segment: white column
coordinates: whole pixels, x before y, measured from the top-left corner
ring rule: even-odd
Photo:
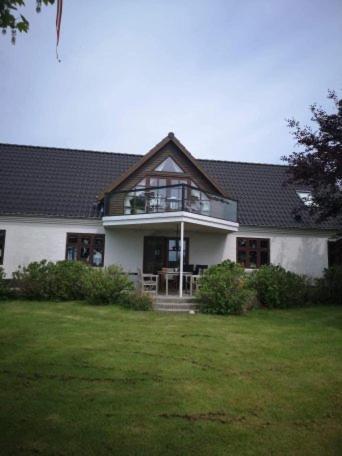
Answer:
[[[184,222],[181,222],[180,241],[180,266],[179,271],[180,271],[179,290],[179,297],[181,298],[183,294],[183,266],[184,246]]]

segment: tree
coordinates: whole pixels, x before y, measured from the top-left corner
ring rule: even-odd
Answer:
[[[305,148],[299,152],[293,152],[288,156],[283,156],[282,160],[288,163],[289,167],[288,176],[288,182],[311,189],[311,203],[308,207],[309,211],[319,222],[342,215],[342,99],[338,99],[336,92],[328,91],[328,97],[334,104],[336,112],[329,114],[323,108],[313,104],[310,108],[312,115],[311,120],[318,125],[318,129],[314,131],[309,126],[301,127],[299,122],[293,119],[288,120],[288,125],[291,129],[297,145]]]
[[[25,0],[0,0],[0,28],[2,29],[2,33],[5,34],[9,28],[11,31],[11,39],[13,45],[16,41],[16,35],[17,31],[27,33],[29,29],[29,22],[23,14],[16,15],[18,8],[25,6]],[[49,5],[53,5],[56,0],[36,0],[36,10],[38,14],[41,10],[42,4]]]

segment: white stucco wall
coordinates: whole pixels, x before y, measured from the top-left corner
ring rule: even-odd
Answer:
[[[81,233],[104,233],[104,230],[99,221],[88,221],[64,219],[49,219],[6,217],[8,218],[0,217],[0,229],[6,230],[4,261],[3,267],[8,278],[17,269],[19,265],[24,266],[33,261],[39,261],[43,259],[54,261],[65,259],[66,243],[66,236],[68,232]]]
[[[149,231],[127,229],[115,228],[115,229],[106,229],[106,239],[105,266],[113,264],[117,264],[123,267],[124,270],[128,272],[137,272],[138,268],[142,269],[143,261],[143,255],[144,235],[150,235]]]
[[[226,259],[236,261],[236,237],[266,238],[270,239],[270,259],[272,264],[278,264],[291,271],[313,277],[319,277],[328,264],[327,242],[333,233],[319,232],[301,232],[297,230],[280,230],[274,229],[241,227],[238,232],[227,234],[194,232],[185,230],[185,236],[189,237],[189,264],[216,264]],[[137,268],[142,268],[144,236],[155,235],[174,236],[176,233],[158,232],[140,229],[136,230],[106,229],[106,249],[105,264],[119,263],[129,272],[136,272]]]
[[[0,229],[6,229],[4,260],[5,271],[9,278],[19,265],[25,265],[32,261],[47,259],[53,261],[65,259],[66,237],[67,232],[82,233],[105,233],[105,265],[120,264],[128,272],[136,272],[143,264],[143,254],[144,236],[158,235],[167,236],[175,236],[175,232],[148,230],[139,226],[135,229],[119,228],[112,228],[104,230],[100,221],[85,220],[24,218],[14,217],[0,217]],[[189,257],[189,264],[205,264],[212,265],[227,259],[236,261],[236,237],[262,237],[270,239],[270,254],[272,263],[281,265],[287,269],[298,273],[316,277],[320,276],[324,268],[328,266],[327,242],[333,233],[323,232],[301,232],[293,230],[281,230],[261,228],[240,227],[238,232],[229,234],[221,233],[207,233],[185,230],[185,236],[190,238]]]
[[[142,269],[143,265],[143,249],[145,236],[175,236],[176,232],[165,230],[158,232],[140,227],[136,230],[124,228],[112,228],[106,229],[106,242],[105,265],[115,264],[119,264],[128,272],[137,272],[138,268]],[[185,230],[185,236],[189,238],[189,264],[206,264],[211,265],[216,264],[222,261],[224,253],[227,235],[223,234],[202,233]]]
[[[286,269],[300,274],[304,274],[313,277],[320,277],[323,271],[328,265],[328,253],[327,246],[328,240],[333,233],[329,233],[320,231],[315,232],[311,231],[287,230],[283,230],[260,228],[240,227],[239,231],[228,236],[225,248],[224,257],[236,261],[236,237],[265,238],[270,238],[270,260],[272,264],[283,266]]]

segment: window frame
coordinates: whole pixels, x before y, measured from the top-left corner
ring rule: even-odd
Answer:
[[[70,261],[81,261],[87,264],[92,267],[104,267],[105,245],[105,234],[97,233],[80,233],[66,232],[66,237],[65,260]],[[93,264],[93,257],[94,245],[95,239],[99,238],[103,240],[103,248],[102,261],[100,265]],[[90,252],[89,257],[89,261],[82,260],[81,255],[81,246],[82,248],[81,239],[83,237],[87,237],[90,239],[89,248]],[[68,252],[69,238],[72,237],[77,238],[76,247],[76,260],[68,260],[67,256]]]
[[[271,243],[269,238],[245,237],[236,237],[236,262],[242,266],[246,269],[257,269],[264,265],[269,265],[270,263],[271,251],[270,246]],[[256,252],[256,267],[250,266],[250,258],[249,256],[250,252]],[[239,258],[239,252],[244,252],[246,255],[246,264],[242,265],[239,261],[238,256]],[[261,264],[261,252],[267,252],[268,259],[267,263]],[[246,241],[246,247],[239,246],[240,239]],[[256,241],[256,247],[254,248],[250,247],[250,241]],[[268,245],[267,247],[261,247],[261,241],[266,241]]]
[[[5,252],[5,248],[6,234],[6,230],[2,229],[0,231],[0,242],[1,244],[1,239],[3,239],[2,246],[0,248],[1,255],[0,256],[0,265],[3,265]]]

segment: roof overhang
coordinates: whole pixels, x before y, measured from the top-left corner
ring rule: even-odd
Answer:
[[[102,218],[104,228],[117,227],[129,227],[138,229],[143,226],[147,228],[161,226],[183,222],[188,225],[192,225],[193,230],[197,227],[199,231],[218,231],[233,232],[238,231],[239,227],[238,223],[216,218],[183,211],[173,212],[146,214],[107,216]]]

